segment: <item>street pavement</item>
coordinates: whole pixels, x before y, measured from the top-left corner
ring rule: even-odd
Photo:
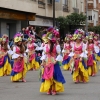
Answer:
[[[72,78],[72,77],[69,71],[62,71],[64,76],[66,80],[66,84],[64,84],[65,88],[65,91],[63,93],[59,93],[58,95],[51,96],[53,95],[48,95],[45,93],[40,93],[39,90],[41,82],[39,80],[39,71],[29,71],[26,76],[26,77],[27,82],[26,83],[20,82],[16,82],[12,83],[10,80],[10,76],[8,76],[0,77],[0,100],[100,100],[100,73],[98,70],[98,74],[94,77],[90,77],[90,78],[89,82],[84,84],[82,83],[77,84],[73,83]]]

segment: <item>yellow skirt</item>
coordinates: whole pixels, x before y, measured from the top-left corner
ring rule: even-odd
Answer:
[[[31,63],[28,64],[28,70],[34,69],[38,70],[40,67],[39,63],[37,61],[36,62],[34,58]]]
[[[63,67],[64,70],[68,70],[70,68],[70,64],[68,63],[69,64],[65,64]]]
[[[26,63],[24,66],[24,70],[22,72],[18,73],[13,76],[11,76],[11,81],[18,81],[23,79],[26,75],[27,70]]]
[[[89,81],[89,77],[88,72],[84,67],[82,63],[83,62],[79,62],[79,64],[78,69],[73,72],[73,81],[75,82],[77,79],[78,76],[78,79],[81,83],[83,80],[83,78],[85,82],[88,82]],[[80,74],[79,75],[79,70],[80,70],[83,76],[82,78]]]
[[[52,85],[52,90],[55,90],[57,92],[63,92],[64,91],[64,87],[62,83],[58,82],[53,79],[48,79],[50,80],[45,80],[45,81],[41,83],[40,90],[40,92],[48,92],[50,89]]]
[[[97,61],[100,61],[100,56],[98,56],[97,53],[95,57]]]
[[[0,69],[0,76],[9,75],[11,74],[12,69],[11,65],[8,61],[8,58],[7,60],[3,67],[1,68]]]
[[[95,72],[94,72],[96,75],[97,71],[96,61],[93,61],[94,65],[92,67],[94,67]],[[91,66],[90,68],[89,66],[88,69],[88,74],[91,76],[93,74]]]

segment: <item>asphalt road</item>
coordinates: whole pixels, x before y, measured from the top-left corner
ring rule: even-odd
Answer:
[[[39,80],[39,72],[37,71],[29,71],[27,74],[26,78],[27,82],[26,83],[18,82],[12,83],[10,80],[10,76],[8,76],[0,77],[0,100],[100,100],[100,72],[98,72],[98,74],[94,77],[90,77],[90,79],[88,83],[84,84],[83,83],[77,84],[73,83],[72,78],[72,77],[69,71],[63,71],[64,76],[66,80],[65,89],[66,90],[62,93],[58,93],[60,94],[54,96],[50,95],[48,95],[45,93],[40,93],[39,90],[41,82]]]

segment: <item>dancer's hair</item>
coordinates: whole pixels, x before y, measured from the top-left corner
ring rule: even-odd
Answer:
[[[54,45],[55,43],[51,41],[50,42],[51,46],[50,44],[50,55],[53,51]]]
[[[6,41],[3,45],[3,42],[1,42],[1,46],[4,50],[8,50],[8,45]]]
[[[23,54],[25,50],[25,48],[22,42],[20,46],[17,41],[16,45],[20,48],[20,53]]]

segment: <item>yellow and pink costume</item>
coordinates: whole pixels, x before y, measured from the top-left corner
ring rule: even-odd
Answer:
[[[56,60],[57,54],[57,47],[59,46],[54,45],[54,47],[52,53],[50,53],[50,45],[48,44],[46,44],[44,48],[45,54],[46,54],[44,58],[43,56],[44,59],[41,59],[45,62],[44,63],[42,71],[42,81],[41,79],[42,82],[40,88],[40,92],[48,92],[52,91],[59,92],[63,92],[64,90],[64,86],[63,85],[65,82],[65,80],[61,72],[61,71],[57,58]],[[61,58],[59,57],[58,57],[59,59]]]
[[[35,50],[35,46],[34,43],[30,43],[29,42],[27,51],[28,53],[28,60],[29,58],[28,65],[28,70],[34,69],[35,70],[39,69],[40,67],[38,60],[36,56]]]
[[[12,58],[14,61],[13,68],[11,74],[11,81],[15,82],[16,81],[22,80],[23,82],[27,82],[24,80],[27,70],[27,69],[24,59],[24,53],[21,53],[21,51],[19,47],[20,46],[15,45],[13,48],[13,53]],[[20,36],[16,36],[14,39],[14,42],[21,42],[22,40]]]
[[[73,48],[73,56],[70,63],[72,67],[71,71],[72,70],[73,81],[76,82],[88,82],[89,78],[87,70],[87,67],[85,63],[83,57],[84,59],[84,56],[83,47],[84,49],[82,41],[78,47],[76,44],[77,43],[74,43]]]

